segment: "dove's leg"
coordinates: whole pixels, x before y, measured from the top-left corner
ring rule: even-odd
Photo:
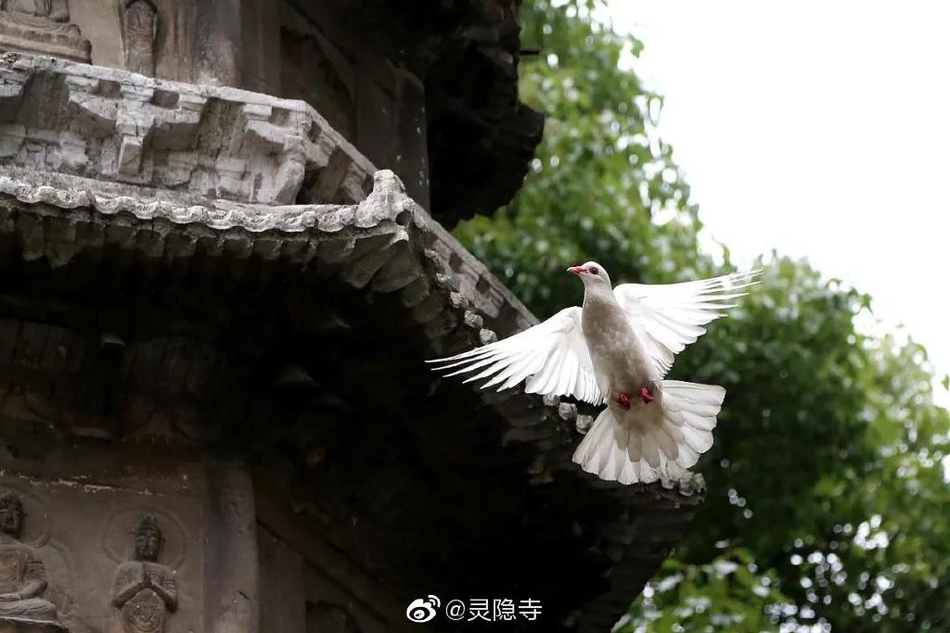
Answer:
[[[652,389],[647,387],[642,387],[640,390],[640,396],[643,402],[646,404],[653,402],[654,398],[654,394]]]
[[[619,392],[616,402],[625,410],[629,410],[631,405],[630,397],[627,393]]]

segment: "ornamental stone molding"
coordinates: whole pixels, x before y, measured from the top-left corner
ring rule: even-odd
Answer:
[[[534,318],[515,297],[423,209],[406,195],[403,183],[389,170],[379,171],[306,103],[236,89],[162,81],[125,71],[10,53],[0,56],[0,192],[29,205],[43,205],[84,213],[88,208],[106,216],[130,215],[139,220],[160,220],[224,231],[306,233],[311,241],[348,229],[369,229],[403,216],[429,234],[427,251],[445,265],[445,275],[474,311],[503,333],[533,325]],[[84,248],[76,220],[50,219],[47,226],[20,221],[26,260],[49,255],[52,265],[62,265]],[[347,274],[359,278],[357,266]]]
[[[214,200],[276,206],[295,204],[299,198],[307,202],[354,204],[367,196],[375,168],[310,106],[301,101],[281,99],[231,88],[186,84],[153,79],[129,72],[7,52],[0,59],[0,166],[32,170],[38,174],[53,173],[151,188]]]

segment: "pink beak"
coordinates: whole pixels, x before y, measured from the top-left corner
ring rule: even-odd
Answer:
[[[581,266],[572,266],[567,269],[567,272],[577,275],[580,275],[586,273],[586,269]]]

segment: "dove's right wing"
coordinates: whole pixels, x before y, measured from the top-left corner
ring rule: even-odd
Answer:
[[[605,398],[597,382],[593,366],[581,326],[581,307],[572,307],[562,310],[545,321],[510,337],[451,357],[429,361],[435,364],[434,370],[453,370],[448,376],[472,373],[464,382],[487,379],[482,389],[497,386],[499,391],[513,387],[525,379],[525,392],[546,395],[570,396],[595,405],[605,403]]]

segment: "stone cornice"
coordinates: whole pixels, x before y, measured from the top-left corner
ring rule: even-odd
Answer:
[[[307,104],[227,87],[195,85],[154,79],[124,71],[40,57],[8,53],[0,56],[0,164],[160,189],[249,204],[292,205],[301,197],[312,203],[356,203],[368,194],[375,167]]]
[[[36,172],[24,173],[17,170],[9,170],[4,173],[0,172],[0,192],[28,204],[44,203],[63,209],[89,208],[108,216],[125,213],[141,220],[167,220],[175,224],[187,225],[194,224],[218,230],[241,229],[254,233],[272,231],[299,233],[311,230],[332,233],[349,226],[366,228],[377,225],[384,217],[366,212],[367,199],[356,205],[295,205],[273,206],[245,204],[218,199],[200,203],[189,204],[186,200],[162,199],[151,198],[150,193],[131,186],[122,192],[102,191],[98,182],[83,178]],[[380,178],[394,178],[391,171],[379,172]]]

